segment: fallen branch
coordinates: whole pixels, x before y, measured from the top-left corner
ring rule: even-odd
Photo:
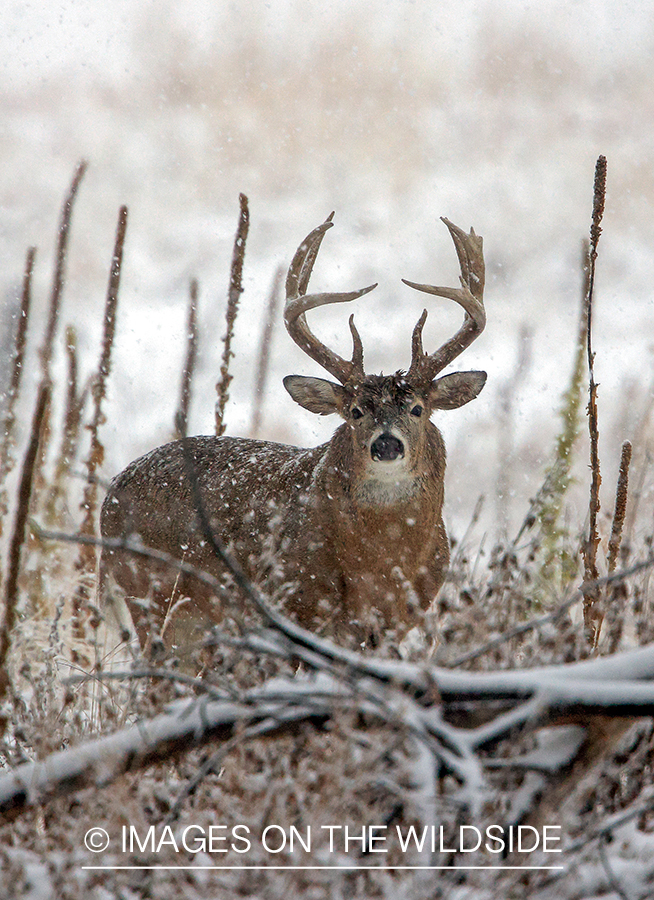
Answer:
[[[654,682],[611,678],[614,670],[637,670],[641,677],[654,678],[654,646],[618,658],[522,671],[487,673],[465,673],[434,669],[422,670],[422,675],[438,687],[443,702],[424,706],[413,696],[394,685],[344,671],[337,677],[325,672],[294,679],[275,678],[261,688],[244,693],[241,701],[205,699],[177,702],[170,711],[111,735],[53,754],[42,761],[27,763],[0,777],[0,814],[14,815],[32,805],[89,787],[104,787],[124,773],[143,769],[208,743],[230,741],[240,728],[252,729],[252,736],[272,736],[304,722],[323,723],[338,710],[349,708],[403,730],[414,739],[424,743],[462,783],[467,806],[477,805],[483,783],[483,766],[474,751],[490,746],[520,726],[566,721],[573,717],[597,714],[629,716],[654,714]],[[486,724],[471,729],[452,726],[443,718],[448,704],[455,701],[524,700],[528,701]],[[405,670],[407,664],[387,663]],[[419,667],[411,666],[416,681]],[[603,669],[607,680],[598,678]],[[373,669],[385,663],[376,660]]]
[[[522,729],[589,721],[593,715],[628,717],[654,714],[654,645],[621,654],[569,664],[499,672],[468,672],[363,656],[310,633],[271,608],[267,598],[247,580],[230,555],[217,542],[217,548],[241,589],[263,617],[266,628],[244,630],[237,637],[215,633],[213,641],[233,644],[256,655],[269,654],[294,662],[302,661],[310,673],[296,678],[277,678],[235,699],[212,696],[179,703],[169,712],[121,732],[55,755],[40,763],[25,764],[0,779],[0,812],[11,815],[47,798],[93,786],[103,786],[122,774],[177,756],[209,741],[223,745],[218,754],[222,759],[239,736],[274,735],[304,722],[325,723],[337,710],[350,709],[396,729],[433,760],[457,779],[459,803],[476,813],[487,786],[485,769],[494,767],[493,760],[482,759],[477,753]],[[89,537],[40,531],[39,538],[102,544],[131,553],[155,557],[197,577],[222,594],[219,581],[171,557],[125,541],[102,541]],[[579,730],[565,740],[556,765],[565,765],[574,758],[582,741]],[[503,766],[536,767],[526,756],[504,759]],[[453,707],[457,709],[457,725],[447,720]],[[498,713],[490,722],[487,715],[499,707]],[[652,564],[650,559],[630,572]],[[624,573],[615,573],[610,579],[624,578]],[[469,705],[461,715],[461,703]]]
[[[76,792],[88,787],[104,787],[126,772],[141,770],[157,762],[169,760],[182,753],[212,741],[226,741],[233,735],[235,728],[243,723],[268,722],[267,734],[285,730],[298,720],[318,715],[314,705],[294,707],[284,711],[279,703],[263,704],[257,710],[246,704],[194,701],[173,713],[166,713],[118,732],[51,755],[41,762],[27,763],[0,777],[0,815],[14,815],[32,805],[46,802],[54,797]]]

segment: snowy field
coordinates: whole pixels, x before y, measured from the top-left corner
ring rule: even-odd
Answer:
[[[21,427],[29,420],[34,399],[61,205],[79,159],[90,161],[74,209],[64,306],[58,332],[55,412],[63,407],[66,326],[76,327],[83,377],[96,370],[109,265],[119,205],[128,204],[129,218],[112,370],[101,438],[107,450],[101,477],[108,480],[131,460],[171,437],[178,399],[190,278],[200,283],[200,344],[189,431],[212,433],[231,254],[241,191],[249,196],[251,219],[227,420],[228,434],[248,434],[251,422],[256,358],[267,300],[277,268],[287,266],[302,238],[334,209],[335,225],[324,242],[311,286],[317,290],[350,290],[378,281],[378,289],[355,303],[369,373],[408,366],[412,328],[427,301],[426,347],[436,348],[459,327],[460,313],[451,303],[411,292],[400,280],[456,285],[456,255],[440,215],[484,235],[488,328],[454,367],[487,369],[489,383],[477,402],[435,418],[448,447],[446,520],[455,539],[464,533],[480,494],[487,498],[470,547],[488,546],[505,531],[513,536],[552,461],[561,404],[572,371],[581,295],[581,243],[589,229],[595,161],[601,153],[608,158],[608,192],[597,270],[593,335],[599,402],[603,513],[611,514],[621,442],[634,442],[631,483],[640,494],[636,549],[651,548],[654,475],[650,470],[654,376],[654,89],[654,20],[648,0],[502,0],[412,0],[252,1],[94,0],[3,0],[0,9],[0,409],[27,247],[38,246]],[[613,879],[593,846],[572,859],[564,878],[541,887],[538,897],[648,897],[652,881],[651,828],[625,819],[612,846]],[[324,375],[288,338],[279,319],[275,328],[261,437],[309,446],[326,440],[337,423],[298,408],[280,385],[286,373]],[[597,815],[632,797],[601,799],[608,786],[651,780],[651,740],[644,722],[640,757],[629,746],[630,782],[615,768],[597,790]],[[575,535],[582,527],[588,503],[587,441],[580,439],[566,523]],[[32,869],[33,898],[48,897],[60,850],[37,864],[41,835],[23,857],[16,838],[15,869]],[[334,307],[314,312],[310,324],[338,353],[349,354],[348,308]],[[82,805],[48,826],[58,849],[69,846],[72,817],[92,814]],[[448,895],[465,900],[496,897],[482,873]],[[393,881],[384,897],[438,896],[421,876],[400,895]],[[91,810],[122,807],[122,794],[95,790]],[[76,849],[59,868],[76,872],[80,856]],[[489,624],[470,605],[466,610],[482,632]],[[125,799],[125,809],[143,807],[138,791]],[[47,735],[57,750],[62,740],[58,722]],[[270,897],[292,895],[281,877]],[[355,774],[368,768],[352,755]],[[48,614],[36,626],[51,629]]]
[[[1,295],[10,312],[28,245],[38,245],[35,302],[45,309],[60,205],[78,159],[91,161],[74,214],[67,289],[61,329],[74,322],[88,372],[97,360],[103,301],[118,206],[127,203],[130,215],[105,442],[107,476],[170,435],[177,400],[189,277],[200,279],[201,343],[190,430],[211,432],[229,264],[241,190],[250,198],[252,220],[228,422],[230,433],[246,433],[250,423],[254,361],[265,301],[277,265],[287,265],[302,237],[334,208],[336,225],[325,242],[312,285],[340,291],[378,281],[379,289],[358,303],[357,322],[364,339],[368,371],[392,371],[409,363],[411,330],[425,302],[399,279],[456,284],[456,257],[440,215],[485,236],[488,330],[460,360],[461,368],[487,368],[489,384],[477,403],[439,418],[449,450],[448,515],[456,530],[464,527],[478,494],[488,494],[487,514],[495,515],[495,487],[509,451],[511,455],[511,528],[540,483],[558,426],[557,411],[571,369],[580,293],[580,241],[588,231],[595,159],[601,152],[609,158],[608,198],[598,266],[595,327],[603,463],[609,508],[622,438],[635,440],[637,460],[645,457],[650,436],[642,427],[652,381],[654,199],[651,64],[654,36],[649,3],[581,3],[364,2],[236,4],[72,0],[45,6],[10,2],[0,11]],[[286,373],[320,374],[290,341],[278,321],[262,436],[309,445],[325,440],[336,423],[296,408],[279,383]],[[512,422],[498,429],[501,399],[515,368],[524,328],[530,333],[530,366],[516,390]],[[433,348],[458,327],[459,312],[434,298],[425,332]],[[349,352],[345,309],[314,313],[315,328],[343,352]],[[39,347],[42,317],[32,321],[31,347]]]

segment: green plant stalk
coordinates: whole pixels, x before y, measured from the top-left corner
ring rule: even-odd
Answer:
[[[563,546],[567,533],[560,523],[562,509],[566,494],[572,482],[571,469],[574,458],[574,449],[582,427],[582,411],[585,377],[585,361],[587,318],[585,309],[586,287],[588,275],[588,246],[586,242],[583,247],[585,282],[583,297],[583,305],[576,345],[574,362],[569,385],[563,396],[560,413],[561,427],[556,439],[553,461],[547,471],[546,479],[550,484],[550,489],[537,517],[540,529],[542,559],[540,575],[545,582],[550,580],[556,569],[560,569],[562,579],[567,580],[575,575],[577,562]]]

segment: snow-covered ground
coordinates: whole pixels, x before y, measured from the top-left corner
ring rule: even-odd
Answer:
[[[230,259],[241,191],[248,195],[252,217],[228,419],[230,433],[247,433],[251,416],[255,358],[270,284],[307,232],[334,210],[336,226],[325,239],[312,284],[319,290],[346,290],[379,281],[378,289],[355,304],[369,371],[393,371],[409,362],[411,331],[427,299],[403,286],[400,279],[456,285],[456,256],[440,215],[485,236],[488,329],[460,361],[461,368],[487,368],[488,385],[476,403],[435,419],[445,434],[449,457],[447,515],[451,533],[461,535],[480,493],[488,495],[481,528],[516,527],[542,480],[559,426],[558,409],[571,372],[579,312],[581,239],[588,234],[595,160],[604,153],[609,165],[607,204],[598,263],[594,325],[605,508],[610,512],[620,442],[634,440],[633,484],[645,481],[640,506],[642,530],[651,528],[652,478],[644,471],[651,448],[654,247],[654,22],[650,0],[438,0],[267,0],[236,4],[229,0],[52,0],[3,0],[0,9],[0,379],[10,351],[8,339],[27,246],[38,245],[23,420],[34,396],[60,207],[78,159],[90,160],[74,213],[67,284],[58,340],[58,405],[63,393],[63,334],[68,322],[76,327],[84,375],[97,365],[106,285],[118,208],[125,202],[130,211],[113,367],[102,437],[107,450],[103,475],[110,477],[137,455],[170,438],[178,400],[189,278],[200,279],[200,354],[189,429],[197,433],[212,432]],[[310,445],[326,439],[335,425],[295,406],[280,384],[285,373],[322,374],[292,343],[277,322],[262,437]],[[650,838],[627,822],[609,852],[619,883],[631,897],[642,896],[652,875]],[[606,876],[592,849],[588,868],[574,870],[538,896],[605,896]],[[315,329],[341,352],[349,352],[348,310],[338,306],[314,313]],[[434,297],[426,330],[427,345],[435,347],[458,327],[461,313]],[[51,894],[47,873],[31,858],[34,897]],[[578,512],[573,523],[584,521],[585,459],[579,458]],[[523,341],[529,362],[520,378],[514,376]],[[491,896],[482,880],[459,896]],[[497,499],[498,484],[511,500]]]
[[[249,195],[252,219],[228,424],[231,433],[245,433],[250,422],[254,361],[265,302],[276,267],[288,263],[301,238],[334,208],[336,225],[325,241],[314,278],[315,287],[339,290],[379,281],[379,288],[356,305],[369,371],[391,371],[408,363],[410,334],[425,300],[401,284],[400,279],[456,284],[456,258],[440,215],[485,236],[488,330],[461,359],[461,368],[487,368],[489,384],[476,404],[440,417],[449,452],[449,520],[462,529],[480,492],[492,496],[509,447],[518,448],[507,489],[516,493],[512,516],[517,521],[540,482],[558,426],[556,414],[571,368],[580,294],[580,241],[588,233],[595,159],[601,152],[609,158],[608,196],[597,278],[595,331],[606,505],[610,507],[620,441],[631,436],[644,457],[649,435],[640,428],[652,384],[654,194],[652,56],[654,36],[649,2],[476,2],[469,0],[313,3],[287,0],[247,4],[129,0],[64,0],[50,4],[4,3],[0,12],[1,296],[10,309],[28,244],[38,245],[34,303],[45,310],[60,205],[78,158],[91,161],[74,214],[68,283],[61,327],[74,322],[87,372],[97,360],[105,286],[118,206],[127,202],[130,216],[106,427],[106,476],[169,436],[177,400],[189,277],[200,278],[201,355],[192,410],[191,431],[211,432],[229,263],[240,190]],[[277,325],[262,436],[308,445],[326,439],[335,425],[297,408],[280,385],[287,372],[318,373]],[[515,367],[524,325],[531,331],[531,365],[515,397],[512,426],[498,428],[500,400]],[[315,328],[344,352],[348,352],[347,311],[337,307],[314,314]],[[459,313],[434,299],[426,331],[433,347],[458,327]],[[32,347],[41,342],[42,315],[32,321]]]

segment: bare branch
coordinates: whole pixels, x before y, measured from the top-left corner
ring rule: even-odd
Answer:
[[[279,703],[253,704],[213,701],[195,701],[179,704],[176,713],[167,713],[110,736],[101,737],[72,749],[52,754],[42,762],[25,764],[0,777],[0,815],[12,817],[31,805],[90,787],[98,788],[107,785],[126,772],[137,771],[162,760],[169,760],[182,753],[213,741],[228,741],[242,723],[261,723],[261,733],[274,734],[289,728],[299,720],[315,717],[318,713],[315,702],[282,708]],[[323,714],[329,713],[324,703]]]
[[[529,631],[541,629],[548,624],[555,622],[584,596],[582,587],[550,612],[541,615],[504,631],[481,646],[470,651],[454,659],[449,665],[454,668],[481,657],[514,638]],[[651,557],[644,561],[605,577],[599,578],[594,582],[587,584],[586,587],[600,589],[605,586],[616,586],[638,573],[654,567],[654,558]]]
[[[452,691],[459,697],[461,688],[464,684],[472,697],[492,696],[502,699],[515,699],[526,696],[544,685],[541,679],[553,676],[565,681],[577,679],[609,679],[623,681],[654,679],[654,645],[607,657],[562,665],[493,673],[455,671],[451,669],[369,657],[340,646],[301,627],[270,607],[267,599],[244,575],[227,552],[223,549],[226,564],[238,585],[271,628],[271,632],[262,634],[251,632],[241,638],[242,645],[256,652],[275,652],[287,656],[289,652],[313,668],[323,668],[326,661],[342,667],[350,672],[402,687],[421,695],[430,693],[435,685],[445,698]],[[41,529],[32,521],[31,528],[39,539],[90,544],[158,560],[198,579],[228,599],[229,595],[215,577],[167,553],[124,539],[103,539]],[[615,583],[654,566],[654,557],[598,580],[597,586]],[[561,614],[560,610],[525,625],[536,628],[541,620]],[[287,640],[288,644],[270,643],[275,632]],[[565,608],[581,598],[581,589],[566,604]]]

